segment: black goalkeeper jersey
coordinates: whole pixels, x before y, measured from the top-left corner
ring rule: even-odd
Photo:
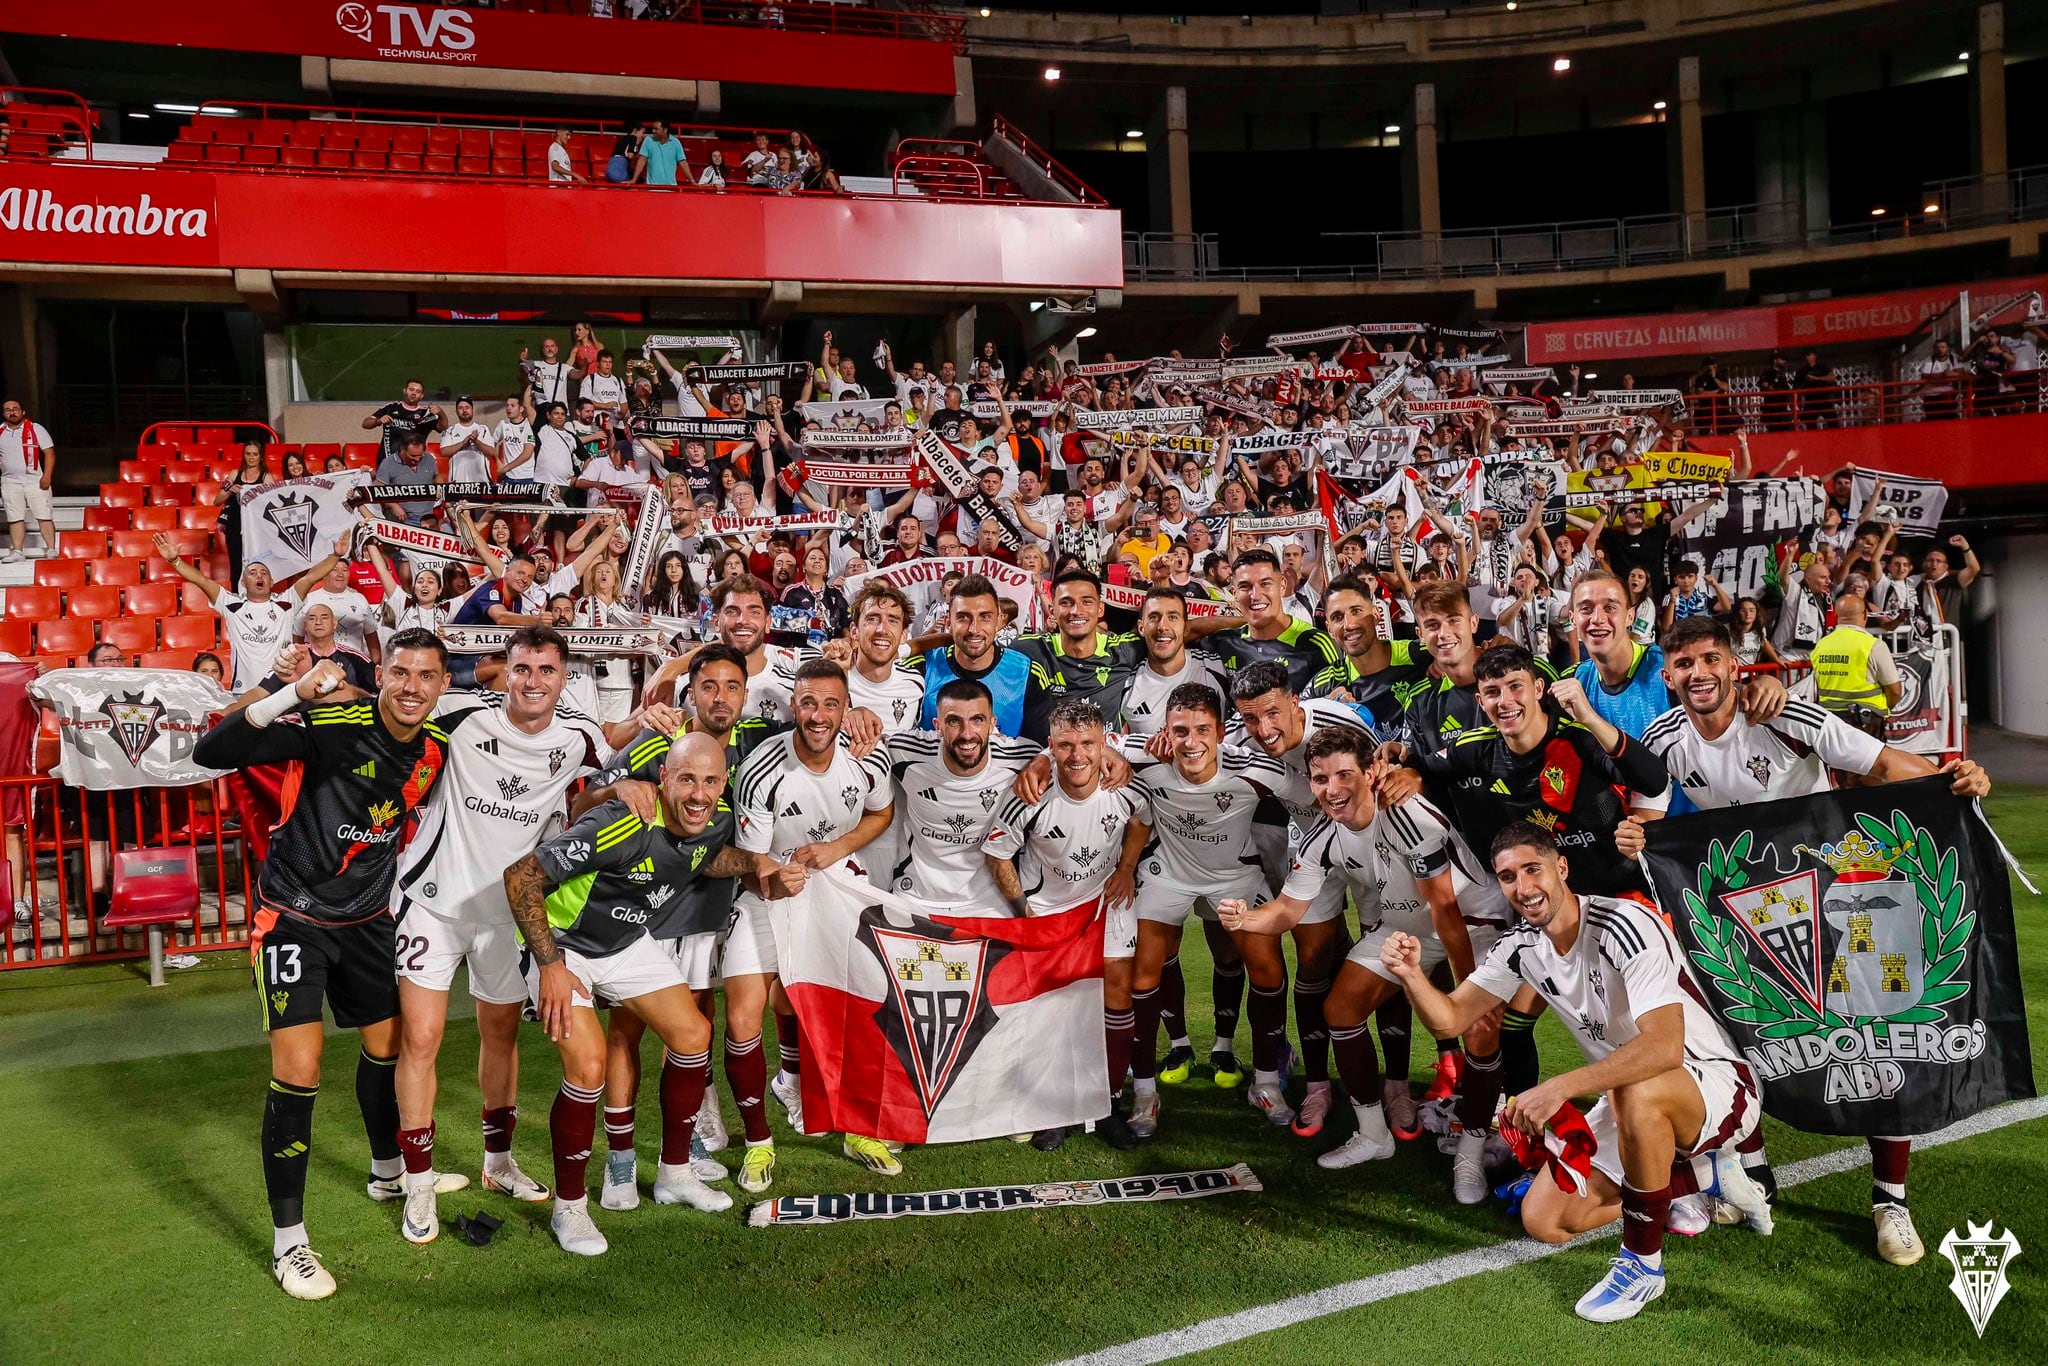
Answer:
[[[1243,628],[1212,634],[1202,639],[1201,646],[1221,657],[1227,670],[1233,672],[1259,662],[1276,660],[1286,666],[1290,688],[1298,695],[1308,688],[1322,671],[1343,662],[1343,655],[1333,640],[1323,630],[1295,617],[1278,637],[1268,641],[1254,638]]]
[[[1408,705],[1411,699],[1436,684],[1429,674],[1430,657],[1425,649],[1411,640],[1390,641],[1390,666],[1370,675],[1364,675],[1349,657],[1319,673],[1302,695],[1304,699],[1330,698],[1340,691],[1349,695],[1352,705],[1371,722],[1378,737],[1389,740],[1409,740]]]
[[[1455,684],[1448,676],[1430,677],[1425,675],[1418,684],[1407,689],[1403,702],[1412,743],[1419,748],[1433,749],[1454,743],[1463,733],[1490,725],[1478,704],[1476,686]],[[1537,674],[1546,680],[1554,680],[1558,674],[1545,660],[1535,659]],[[1415,647],[1416,654],[1425,665],[1431,659],[1425,648]]]
[[[534,856],[550,883],[546,903],[548,921],[558,944],[588,957],[609,957],[645,933],[667,940],[724,928],[731,903],[689,896],[707,863],[734,840],[735,822],[731,809],[722,801],[704,832],[692,838],[672,834],[657,803],[655,825],[644,824],[620,801],[601,804],[555,838],[538,846]]]
[[[1515,754],[1493,726],[1473,728],[1436,752],[1411,751],[1411,760],[1452,811],[1466,842],[1491,867],[1488,850],[1495,835],[1513,821],[1527,818],[1550,832],[1559,851],[1569,860],[1569,880],[1574,891],[1610,896],[1649,891],[1637,864],[1616,852],[1612,832],[1628,812],[1627,790],[1653,795],[1663,791],[1669,779],[1658,756],[1624,735],[1620,752],[1609,757],[1586,727],[1574,721],[1552,717],[1543,742],[1526,754]]]
[[[1145,644],[1136,634],[1099,632],[1092,655],[1080,656],[1066,652],[1064,637],[1056,633],[1018,637],[1007,648],[1026,655],[1031,665],[1024,703],[1023,737],[1044,743],[1048,740],[1051,711],[1062,701],[1072,698],[1095,702],[1108,724],[1113,726],[1122,709],[1133,677],[1147,659]]]
[[[279,763],[289,764],[281,795],[282,818],[274,831],[257,887],[262,903],[288,914],[323,924],[349,924],[388,914],[401,839],[408,818],[427,796],[444,769],[447,736],[432,720],[407,741],[400,741],[385,727],[375,698],[353,702],[302,706],[296,723],[284,716],[262,728],[251,726],[241,710],[228,715],[197,742],[193,757],[201,765],[224,770]]]

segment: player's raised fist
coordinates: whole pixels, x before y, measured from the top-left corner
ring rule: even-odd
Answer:
[[[1380,951],[1382,964],[1398,978],[1404,980],[1421,976],[1421,948],[1419,940],[1415,936],[1397,931],[1388,936]]]
[[[297,682],[296,690],[300,698],[308,701],[332,692],[345,681],[341,667],[332,660],[321,660]]]
[[[1220,923],[1227,929],[1234,932],[1242,929],[1245,916],[1249,909],[1248,903],[1241,899],[1232,898],[1219,901],[1216,907]]]

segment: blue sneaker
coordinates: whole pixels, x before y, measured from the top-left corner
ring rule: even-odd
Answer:
[[[1574,1312],[1583,1319],[1599,1323],[1619,1322],[1635,1316],[1643,1307],[1663,1294],[1666,1279],[1662,1270],[1649,1268],[1634,1252],[1624,1250],[1611,1261],[1607,1275],[1577,1302]]]
[[[1533,1174],[1525,1173],[1511,1181],[1495,1186],[1493,1192],[1494,1196],[1506,1203],[1506,1214],[1511,1218],[1518,1217],[1520,1206],[1533,1180]]]

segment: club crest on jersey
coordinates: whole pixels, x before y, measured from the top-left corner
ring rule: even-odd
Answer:
[[[861,797],[861,790],[858,786],[849,784],[841,790],[841,797],[849,812],[855,809]]]
[[[1744,765],[1760,787],[1768,787],[1773,771],[1773,767],[1768,757],[1761,754],[1749,756]]]
[[[1108,666],[1099,666],[1094,671],[1099,686],[1106,687],[1110,678],[1111,670]]]
[[[423,758],[416,765],[411,778],[411,785],[423,793],[432,782],[437,772],[435,765]]]
[[[139,765],[143,755],[155,741],[159,733],[158,725],[164,711],[163,703],[144,701],[138,693],[119,696],[110,696],[102,702],[100,710],[109,720],[116,743],[132,765]]]
[[[1002,789],[998,788],[983,789],[979,794],[979,800],[984,812],[992,812],[996,803],[1000,800]]]
[[[1214,797],[1218,812],[1228,812],[1234,802],[1235,793],[1227,792],[1218,792]]]
[[[1566,777],[1563,769],[1556,765],[1549,765],[1542,770],[1541,779],[1546,789],[1554,793],[1561,794],[1566,788]]]
[[[299,557],[310,560],[317,532],[316,522],[317,504],[311,497],[287,492],[264,508],[263,517],[270,521],[281,539]]]
[[[705,847],[700,845],[693,849],[690,867],[694,873],[701,865],[705,856]]]
[[[564,748],[555,748],[548,753],[547,760],[550,779],[558,776],[566,762],[568,751]]]
[[[906,700],[900,698],[894,700],[891,705],[894,721],[900,726],[905,720],[908,708],[908,704]]]
[[[1006,946],[986,940],[953,941],[942,928],[935,933],[894,928],[883,921],[881,907],[869,907],[863,916],[861,940],[887,969],[889,992],[878,1006],[874,1018],[929,1118],[998,1019],[986,995],[986,977],[1007,951]]]
[[[1100,820],[1100,824],[1104,832],[1105,838],[1114,838],[1118,830],[1122,826],[1123,822],[1119,817],[1113,814],[1103,816]]]

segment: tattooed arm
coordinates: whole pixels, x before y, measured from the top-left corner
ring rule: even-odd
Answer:
[[[536,857],[530,853],[506,869],[503,880],[512,915],[529,952],[540,967],[539,1016],[549,1039],[557,1041],[568,1039],[575,995],[589,991],[567,968],[561,948],[555,942],[546,912],[547,875]]]
[[[1013,860],[986,852],[985,859],[989,871],[1012,914],[1019,918],[1028,917],[1029,911],[1020,876]]]
[[[727,845],[705,863],[702,876],[739,879],[744,887],[767,900],[783,899],[798,894],[806,883],[809,870],[800,864],[778,864],[764,855],[743,850],[734,845]]]

